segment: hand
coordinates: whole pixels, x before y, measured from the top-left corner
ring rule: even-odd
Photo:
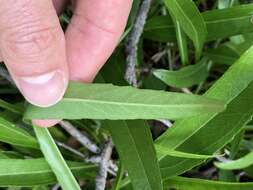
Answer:
[[[106,61],[113,51],[124,29],[131,6],[132,0],[74,0],[74,14],[68,27],[65,34],[63,33],[57,15],[64,8],[65,0],[0,0],[0,61],[4,61],[9,71],[17,86],[26,99],[26,100],[35,105],[46,107],[57,103],[63,96],[67,86],[69,79],[87,82],[91,82],[99,70]]]

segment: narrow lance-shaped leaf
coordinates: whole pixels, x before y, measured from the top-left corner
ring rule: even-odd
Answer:
[[[113,184],[112,190],[119,190],[120,188],[120,184],[122,180],[122,179],[124,176],[124,167],[121,163],[115,180]]]
[[[253,47],[252,47],[211,87],[204,96],[216,98],[224,101],[228,104],[226,110],[218,114],[208,114],[197,117],[194,117],[177,121],[171,129],[158,138],[156,144],[165,146],[169,149],[175,149],[179,151],[185,151],[200,154],[212,154],[221,148],[233,138],[251,118],[253,114],[253,103],[251,99],[253,91],[253,74],[252,76],[253,68]],[[203,160],[182,159],[170,157],[160,154],[160,165],[163,175],[168,177],[172,175],[179,174],[203,162]]]
[[[193,154],[185,152],[178,151],[174,150],[170,150],[165,147],[164,147],[160,145],[156,145],[155,148],[157,153],[160,154],[166,155],[174,157],[184,158],[197,159],[206,159],[214,157],[214,155],[205,155]]]
[[[223,45],[222,45],[215,49],[209,49],[203,53],[205,55],[211,59],[214,63],[231,65],[232,64],[252,45],[252,41],[250,40],[239,44],[235,44],[230,42],[228,42]]]
[[[137,190],[143,189],[147,190],[151,190],[155,189],[158,190],[162,190],[162,184],[161,175],[159,170],[159,166],[157,161],[152,138],[148,124],[144,125],[143,121],[127,121],[127,123],[123,121],[107,121],[105,122],[111,134],[116,147],[122,161],[128,171],[134,189]]]
[[[0,100],[0,107],[10,111],[17,114],[22,114],[23,111],[21,107],[16,105],[11,104],[1,99]]]
[[[244,190],[252,190],[253,184],[253,183],[232,183],[226,182],[214,181],[199,179],[192,178],[178,177],[174,177],[165,181],[164,186],[167,187],[178,189],[187,190],[202,190],[206,189],[211,190],[239,190],[237,189]]]
[[[203,53],[206,56],[216,64],[219,64],[232,65],[239,57],[240,56],[228,47],[223,45],[215,49],[209,49]]]
[[[202,82],[207,78],[208,74],[208,59],[204,58],[201,61],[195,65],[192,65],[184,67],[181,69],[177,71],[163,70],[165,69],[158,69],[153,72],[156,77],[160,79],[165,83],[170,86],[177,87],[177,88],[190,87],[190,86],[198,84]]]
[[[35,126],[34,125],[34,129],[37,137],[40,144],[41,150],[44,154],[45,158],[55,174],[57,179],[63,190],[81,190],[78,183],[77,182],[66,163],[55,143],[48,130],[48,129]]]
[[[188,59],[188,51],[187,42],[187,38],[185,34],[180,25],[179,20],[178,22],[175,18],[174,21],[176,33],[177,43],[179,50],[181,61],[183,65],[184,65],[188,64],[189,60]]]
[[[15,126],[16,125],[0,117],[0,141],[3,142],[8,143],[12,145],[16,145],[18,146],[32,148],[39,149],[39,146],[36,139],[24,130]]]
[[[153,119],[168,118],[172,119],[186,117],[203,113],[211,112],[212,113],[224,110],[224,105],[219,101],[209,99],[204,97],[193,95],[188,95],[180,93],[175,93],[162,91],[148,90],[141,90],[130,87],[121,87],[108,84],[85,84],[72,82],[69,87],[62,101],[52,107],[46,108],[41,108],[33,106],[29,107],[25,115],[25,118],[34,119],[55,119],[59,118],[70,119],[82,119],[86,118],[93,119],[109,119],[113,120],[124,119]]]
[[[53,184],[58,182],[53,172],[48,164],[45,159],[29,159],[25,160],[21,159],[0,159],[0,187],[13,186],[21,186],[26,187],[31,186],[40,185]],[[90,179],[96,176],[96,166],[91,164],[87,164],[82,162],[81,163],[75,162],[67,162],[70,168],[76,177],[83,179]]]
[[[226,170],[236,170],[245,168],[251,166],[253,163],[253,152],[251,152],[249,153],[243,157],[239,159],[235,160],[222,163],[220,163],[216,162],[215,164],[218,168]]]
[[[207,33],[206,41],[215,40],[241,34],[249,33],[253,31],[252,23],[251,22],[253,2],[252,4],[247,4],[225,9],[220,10],[216,10],[206,11],[201,14],[203,18],[207,28]],[[174,25],[170,17],[168,16],[156,16],[158,17],[153,17],[149,20],[147,22],[145,26],[144,33],[144,37],[152,40],[164,42],[176,42],[176,37]]]
[[[198,9],[192,0],[164,0],[165,4],[168,9],[175,19],[175,20],[179,22],[184,31],[193,42],[196,49],[197,60],[200,57],[203,45],[204,42],[207,34],[207,31],[205,23],[203,18]]]

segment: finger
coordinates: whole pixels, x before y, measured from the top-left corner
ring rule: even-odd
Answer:
[[[80,0],[76,2],[73,18],[66,32],[67,54],[70,72],[70,78],[73,80],[77,80],[87,82],[91,82],[101,67],[106,61],[113,51],[117,44],[126,24],[131,7],[132,0],[109,0],[105,1],[97,0]]]
[[[41,127],[51,127],[57,124],[60,120],[33,120],[33,124],[37,125]],[[58,15],[60,15],[66,5],[68,1],[66,0],[53,0],[53,3],[56,11]]]
[[[9,0],[7,1],[1,1],[0,12],[5,14],[0,14],[0,49],[3,59],[17,86],[28,101],[35,105],[46,107],[54,104],[62,98],[68,83],[68,78],[67,63],[65,49],[65,42],[64,35],[59,23],[55,9],[51,0],[38,0],[34,1],[26,0]]]
[[[54,126],[61,121],[59,120],[54,120],[50,119],[52,120],[33,120],[33,124],[38,126],[46,128]]]
[[[64,8],[66,5],[68,1],[66,0],[53,0],[53,4],[58,15],[62,14],[61,13],[64,9]]]

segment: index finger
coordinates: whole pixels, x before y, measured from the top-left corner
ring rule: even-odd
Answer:
[[[73,80],[88,82],[92,81],[99,70],[112,53],[117,44],[120,37],[124,30],[131,7],[132,0],[109,0],[105,1],[97,0],[80,0],[76,2],[73,16],[70,24],[66,32],[67,54],[70,72],[70,78]]]

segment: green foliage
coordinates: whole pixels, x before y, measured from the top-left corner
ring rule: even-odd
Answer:
[[[135,121],[122,122],[114,121],[108,121],[107,124],[111,133],[112,137],[122,161],[129,173],[129,176],[135,190],[143,189],[144,186],[146,190],[154,190],[152,189],[162,190],[162,183],[161,176],[158,163],[156,158],[151,135],[149,129],[147,125],[141,121]]]
[[[244,190],[251,190],[253,186],[253,183],[231,183],[212,181],[198,179],[194,179],[179,177],[173,177],[175,178],[168,179],[165,186],[167,186],[172,187],[177,189],[192,190],[201,190],[205,189],[212,190],[239,190],[237,189]]]
[[[23,147],[33,148],[38,149],[39,147],[37,142],[36,139],[27,132],[24,130],[15,126],[16,125],[2,118],[0,118],[0,128],[1,126],[0,140],[1,142],[5,142],[12,145],[15,145]]]
[[[204,42],[207,34],[207,31],[205,23],[203,18],[193,1],[189,0],[164,0],[165,4],[168,9],[169,9],[170,13],[180,25],[183,29],[184,31],[193,42],[196,49],[196,54],[198,60],[200,56]],[[178,29],[177,28],[178,39],[180,38],[178,33]],[[185,45],[180,45],[181,48]]]
[[[206,41],[215,40],[225,38],[236,35],[241,34],[249,33],[253,31],[251,20],[253,3],[248,5],[244,5],[236,6],[232,8],[217,10],[206,11],[201,14],[204,20],[207,30],[207,34]],[[144,36],[149,39],[165,42],[176,42],[176,37],[174,27],[170,17],[168,16],[158,16],[150,19],[146,25],[145,30]]]
[[[187,66],[177,71],[173,71],[161,69],[158,69],[154,71],[154,75],[165,83],[170,86],[177,87],[177,88],[190,87],[194,85],[198,84],[202,82],[207,78],[208,74],[208,60],[204,58],[203,60],[202,60],[198,63],[194,65]]]
[[[199,96],[165,92],[161,91],[144,90],[140,90],[130,87],[121,87],[108,84],[84,84],[71,82],[62,101],[55,105],[48,108],[41,108],[33,106],[29,107],[25,117],[31,119],[44,119],[48,118],[53,119],[61,118],[68,119],[110,119],[114,120],[125,119],[151,119],[168,118],[172,119],[186,117],[203,113],[203,111],[212,113],[213,112],[218,112],[223,110],[224,106],[221,102]],[[63,110],[69,110],[67,112]]]
[[[19,186],[28,187],[40,185],[44,185],[53,184],[57,182],[57,180],[53,172],[48,164],[45,159],[40,158],[38,159],[0,159],[0,187],[13,186]],[[83,178],[83,179],[88,178],[95,176],[96,166],[79,162],[69,162],[68,164],[70,168],[76,177]]]
[[[55,188],[58,183],[63,190],[81,189],[96,190],[96,180],[100,174],[98,169],[102,164],[101,158],[105,142],[111,137],[115,147],[108,163],[108,176],[106,180],[106,190],[161,190],[165,189],[186,190],[238,190],[253,190],[253,120],[253,103],[252,99],[253,89],[253,28],[252,21],[253,3],[249,3],[245,0],[203,0],[199,1],[187,0],[173,0],[153,1],[142,36],[138,44],[138,65],[136,65],[136,73],[138,81],[138,88],[130,87],[124,78],[126,65],[125,54],[125,47],[138,12],[138,8],[142,1],[134,1],[125,32],[120,39],[116,49],[99,73],[93,84],[84,84],[71,81],[63,99],[57,104],[48,108],[40,108],[25,103],[23,98],[11,85],[1,78],[0,83],[0,188],[6,190],[47,190]],[[58,125],[51,129],[39,128],[32,125],[32,119],[67,119],[76,129],[78,134],[74,134]],[[68,8],[59,19],[65,28],[70,21],[72,11]],[[86,146],[97,146],[98,151],[91,152]],[[86,138],[86,145],[80,143],[80,138]]]
[[[170,149],[175,149],[181,151],[202,154],[212,154],[220,149],[232,139],[234,135],[238,133],[247,122],[250,121],[253,114],[252,104],[249,100],[253,91],[253,76],[252,78],[253,65],[252,61],[253,55],[253,46],[212,86],[204,96],[216,98],[225,102],[226,102],[227,106],[226,110],[220,113],[214,114],[208,114],[201,116],[194,117],[177,121],[172,129],[165,133],[157,140],[157,144],[163,145]],[[163,176],[169,176],[182,173],[185,171],[202,162],[201,160],[177,159],[169,157],[165,155],[159,155]]]
[[[253,153],[251,152],[249,153],[243,157],[237,160],[230,161],[223,163],[215,163],[216,166],[221,169],[226,170],[234,170],[241,169],[251,166],[253,163]]]
[[[52,169],[59,183],[63,189],[76,190],[80,190],[80,188],[78,184],[70,170],[65,161],[54,142],[49,132],[46,128],[41,128],[37,126],[34,126],[34,130],[40,144],[41,150],[44,154],[45,158]]]

